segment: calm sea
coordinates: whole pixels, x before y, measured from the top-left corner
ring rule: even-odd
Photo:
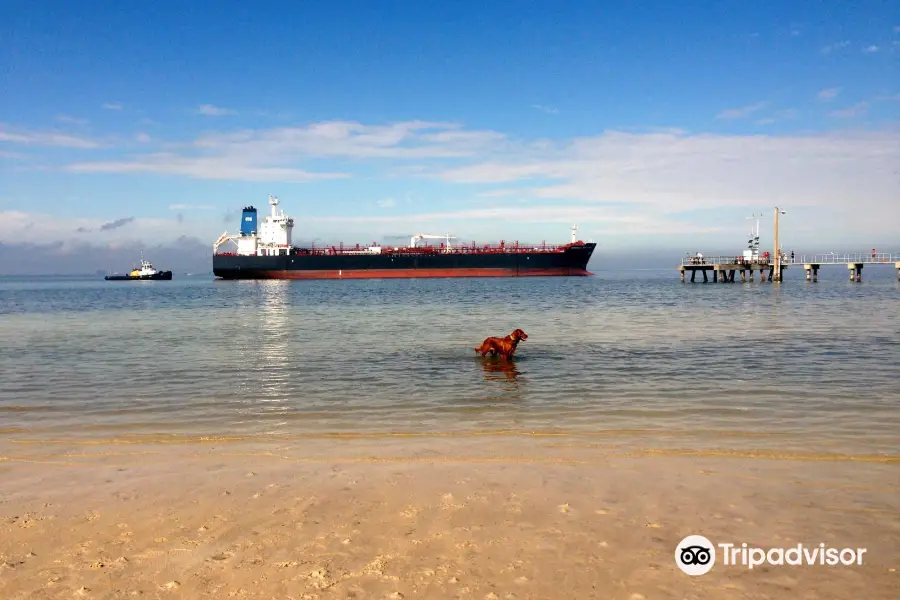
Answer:
[[[846,281],[846,270],[834,266],[815,285],[803,281],[803,272],[789,273],[784,284],[681,284],[676,271],[598,272],[594,278],[463,279],[228,282],[179,275],[171,282],[106,282],[99,278],[0,278],[0,437],[35,439],[172,435],[289,436],[330,433],[560,432],[623,442],[635,436],[656,447],[777,450],[819,453],[897,453],[900,412],[900,287],[894,269],[867,268],[862,285]],[[487,335],[501,336],[518,327],[529,333],[512,366],[476,357],[473,349]]]

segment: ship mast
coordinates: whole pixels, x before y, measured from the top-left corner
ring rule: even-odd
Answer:
[[[274,221],[278,216],[276,207],[280,202],[278,198],[270,194],[269,193],[268,200],[271,207],[271,215]]]
[[[578,227],[576,222],[572,227],[571,230],[572,231],[571,238],[571,242],[574,243],[577,241],[577,233]]]

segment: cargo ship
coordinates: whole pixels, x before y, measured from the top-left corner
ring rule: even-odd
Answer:
[[[292,243],[294,220],[278,208],[279,198],[269,195],[270,214],[259,221],[256,207],[246,206],[242,212],[240,232],[235,234],[223,233],[213,245],[213,274],[220,279],[320,279],[558,276],[590,276],[587,265],[597,244],[577,240],[577,225],[573,225],[571,243],[560,245],[507,243],[503,241],[495,245],[460,244],[450,243],[456,237],[448,235],[413,234],[407,246],[358,245],[339,245],[299,247]],[[445,240],[438,245],[419,245],[425,240]]]
[[[127,275],[109,275],[105,276],[105,280],[112,281],[137,280],[172,280],[172,271],[161,271],[154,268],[152,264],[144,259],[143,252],[141,252],[141,267],[132,269]]]

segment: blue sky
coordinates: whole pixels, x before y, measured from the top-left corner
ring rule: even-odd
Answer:
[[[296,220],[297,240],[370,241],[392,234],[451,232],[465,238],[567,241],[571,222],[607,249],[742,244],[750,213],[786,206],[781,235],[816,252],[819,239],[830,247],[896,243],[900,203],[900,7],[892,2],[629,2],[320,2],[119,3],[6,1],[0,9],[0,68],[5,75],[0,112],[0,242],[85,240],[95,244],[193,235],[211,243],[224,229],[237,229],[235,209],[250,203],[263,207],[270,192]]]

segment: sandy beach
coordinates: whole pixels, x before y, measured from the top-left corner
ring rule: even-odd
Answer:
[[[0,445],[0,596],[6,600],[56,598],[509,598],[649,598],[893,598],[900,587],[900,483],[897,462],[878,457],[641,451],[637,444],[550,436],[440,436],[314,437],[268,441],[239,439],[155,438],[100,439],[80,442],[6,441]],[[680,539],[695,533],[714,541],[770,548],[797,545],[866,548],[862,566],[747,566],[717,564],[708,574],[693,578],[679,571],[673,558]]]

